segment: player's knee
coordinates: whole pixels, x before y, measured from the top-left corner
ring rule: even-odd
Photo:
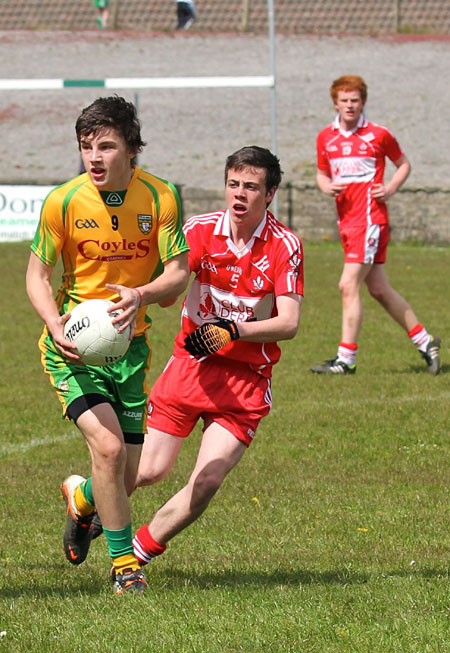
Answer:
[[[136,487],[141,487],[151,485],[156,483],[164,479],[167,475],[169,470],[165,469],[156,469],[152,466],[153,467],[147,467],[140,465],[137,476],[136,481]]]
[[[94,465],[113,471],[122,469],[126,459],[126,446],[117,438],[105,438],[94,447],[92,447]]]
[[[359,291],[358,287],[351,281],[342,278],[339,282],[339,290],[341,294],[344,299],[352,296]]]

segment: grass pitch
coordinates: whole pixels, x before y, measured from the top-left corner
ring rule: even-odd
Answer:
[[[442,373],[433,378],[405,334],[367,295],[356,376],[324,377],[309,373],[309,365],[334,356],[340,332],[340,300],[337,287],[342,261],[339,244],[306,244],[306,293],[301,327],[297,339],[283,344],[283,357],[274,374],[274,410],[261,426],[247,454],[229,477],[203,517],[169,544],[167,552],[147,568],[149,588],[145,597],[113,596],[108,578],[109,561],[104,540],[94,541],[88,560],[77,569],[64,559],[61,540],[66,517],[57,486],[68,473],[90,474],[88,452],[76,428],[60,418],[59,405],[41,369],[36,345],[41,326],[25,295],[24,279],[29,243],[0,244],[2,309],[0,347],[3,369],[0,414],[1,527],[0,532],[0,651],[17,652],[219,652],[295,651],[321,653],[348,651],[440,653],[450,650],[449,609],[449,389],[450,295],[448,291],[449,249],[391,245],[387,269],[392,284],[407,298],[429,330],[442,336]],[[148,521],[157,507],[184,484],[192,468],[201,435],[198,427],[184,446],[174,470],[163,483],[137,491],[132,500],[135,528]],[[168,358],[179,321],[179,305],[169,310],[148,309],[154,319],[152,383]]]

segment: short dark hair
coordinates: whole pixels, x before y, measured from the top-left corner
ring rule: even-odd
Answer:
[[[240,170],[249,167],[263,168],[266,172],[266,190],[268,191],[280,185],[283,173],[280,167],[279,159],[268,149],[254,145],[243,147],[227,157],[225,168],[225,184],[227,181],[229,169]]]
[[[127,101],[123,98],[116,95],[108,97],[101,97],[97,99],[91,104],[83,109],[76,122],[75,128],[79,147],[82,136],[96,135],[101,130],[105,128],[114,128],[121,134],[130,150],[136,153],[140,152],[145,144],[141,137],[141,123],[137,116],[136,108],[133,103]]]

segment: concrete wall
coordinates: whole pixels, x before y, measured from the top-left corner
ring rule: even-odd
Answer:
[[[450,245],[450,190],[432,189],[410,189],[406,188],[399,191],[389,202],[390,211],[391,237],[394,242],[420,242],[430,244]],[[339,240],[335,216],[334,200],[323,195],[313,185],[296,186],[290,185],[281,187],[278,192],[278,217],[285,224],[289,226],[303,238],[311,240]],[[224,189],[207,190],[185,187],[179,187],[183,205],[183,213],[186,218],[191,215],[206,213],[224,207]]]

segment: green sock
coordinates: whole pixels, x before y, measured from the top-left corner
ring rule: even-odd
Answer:
[[[92,477],[87,478],[84,482],[80,484],[80,488],[88,504],[92,505],[90,506],[95,506],[95,502],[92,489]]]
[[[108,544],[110,557],[115,558],[128,554],[134,555],[132,540],[132,528],[130,523],[125,528],[118,530],[110,530],[103,528],[103,532],[106,538]]]

